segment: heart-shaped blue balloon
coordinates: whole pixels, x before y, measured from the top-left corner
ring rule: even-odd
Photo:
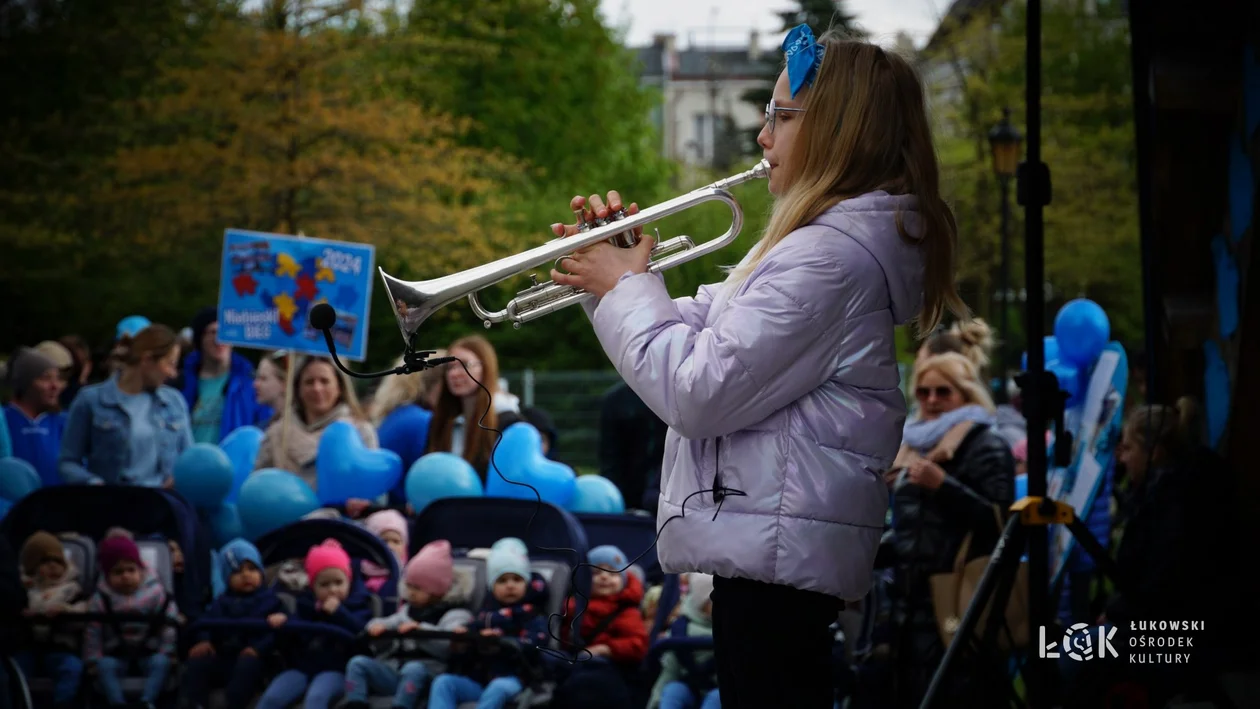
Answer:
[[[342,504],[351,498],[373,499],[390,491],[398,484],[402,474],[402,461],[399,455],[389,450],[367,448],[356,428],[348,421],[336,421],[328,426],[321,435],[316,461],[318,498],[322,504]]]
[[[227,455],[220,447],[207,443],[197,443],[186,449],[179,455],[174,466],[174,489],[196,507],[204,509],[216,509],[225,499],[232,486],[233,480],[232,462]]]
[[[225,499],[228,502],[234,502],[238,499],[240,488],[253,471],[255,462],[264,436],[264,431],[256,426],[243,426],[234,430],[220,442],[219,446],[231,461],[233,473],[232,485]]]
[[[16,502],[40,487],[42,483],[37,471],[28,461],[15,457],[0,458],[0,498],[12,502]]]
[[[306,482],[296,475],[287,471],[271,468],[255,472],[242,486],[236,505],[245,538],[253,540],[268,532],[299,520],[308,514],[320,508],[320,503],[315,493]]]
[[[244,536],[243,526],[237,506],[229,502],[224,502],[214,509],[205,511],[205,521],[215,541],[215,545],[221,547],[231,540]]]
[[[576,489],[568,508],[571,512],[605,513],[623,513],[625,509],[624,500],[620,491],[613,482],[599,475],[588,474],[580,476],[576,481]]]
[[[487,496],[534,500],[541,496],[541,500],[564,508],[568,505],[574,494],[576,475],[570,466],[549,459],[543,454],[541,433],[533,426],[525,422],[517,422],[506,429],[495,450],[491,465],[487,468],[485,489]],[[515,484],[524,483],[529,486]]]
[[[455,454],[443,452],[433,452],[420,457],[410,468],[405,481],[405,491],[407,499],[416,515],[435,500],[453,497],[483,497],[483,487],[475,469],[466,460]]]

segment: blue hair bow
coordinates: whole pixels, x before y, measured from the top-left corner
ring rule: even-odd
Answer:
[[[793,100],[803,86],[812,85],[826,49],[817,42],[808,24],[800,24],[789,32],[783,41],[782,48],[785,53],[791,96]]]

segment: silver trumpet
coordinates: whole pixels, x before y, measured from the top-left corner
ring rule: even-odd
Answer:
[[[550,281],[539,284],[531,274],[532,286],[520,292],[502,310],[490,312],[477,299],[480,290],[530,270],[554,263],[559,271],[562,259],[604,240],[621,247],[633,246],[637,241],[633,234],[634,229],[708,201],[721,201],[732,210],[732,224],[720,237],[698,246],[687,236],[679,236],[654,246],[648,268],[649,272],[659,272],[712,253],[732,243],[743,227],[743,210],[728,190],[745,182],[770,177],[769,161],[762,160],[753,168],[649,208],[633,215],[626,215],[624,210],[596,222],[593,228],[579,216],[579,234],[554,239],[524,252],[450,275],[425,281],[403,281],[380,270],[386,291],[407,344],[421,325],[437,310],[467,295],[472,309],[488,328],[494,323],[511,321],[515,327],[590,298],[590,293]]]

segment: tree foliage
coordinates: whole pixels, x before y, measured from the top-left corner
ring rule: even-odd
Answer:
[[[1043,8],[1042,159],[1052,172],[1053,199],[1045,211],[1045,272],[1050,288],[1047,306],[1047,323],[1065,300],[1083,296],[1097,300],[1111,316],[1114,338],[1136,340],[1141,333],[1136,162],[1127,25],[1118,8],[1100,4],[1097,14],[1090,14],[1081,3],[1050,3]],[[972,309],[996,322],[1000,260],[1000,196],[986,135],[1009,106],[1015,126],[1024,125],[1025,7],[1015,2],[992,14],[983,12],[948,28],[948,38],[922,59],[922,71],[929,80],[946,196],[958,217],[960,244],[958,277]],[[1024,287],[1023,214],[1011,185],[1010,284],[1017,293]],[[1009,315],[1012,331],[1003,335],[1013,353],[1023,350],[1022,305],[1017,302]]]

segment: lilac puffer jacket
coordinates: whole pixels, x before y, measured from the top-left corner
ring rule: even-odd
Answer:
[[[844,201],[782,240],[731,295],[722,285],[703,286],[695,298],[671,299],[659,274],[625,274],[613,290],[585,307],[603,348],[624,380],[668,426],[659,508],[659,561],[666,572],[697,572],[769,582],[855,600],[866,594],[889,500],[881,473],[891,465],[899,447],[906,408],[896,363],[894,327],[915,317],[922,303],[922,254],[897,233],[895,218],[899,210],[908,233],[920,233],[916,198],[877,191]],[[694,493],[726,486],[745,494]]]

